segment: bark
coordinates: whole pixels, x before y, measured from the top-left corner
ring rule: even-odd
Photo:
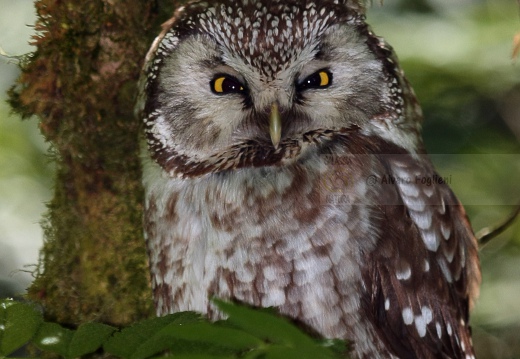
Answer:
[[[44,221],[45,241],[34,283],[28,290],[28,297],[44,306],[47,319],[73,325],[92,320],[121,325],[148,317],[153,313],[142,227],[142,194],[138,144],[140,125],[133,113],[138,78],[145,54],[153,38],[160,30],[160,23],[170,17],[174,9],[174,1],[156,0],[37,0],[35,4],[39,18],[36,25],[37,35],[33,38],[37,49],[22,65],[22,74],[10,94],[13,108],[24,116],[38,115],[42,133],[51,144],[57,169],[54,194]]]

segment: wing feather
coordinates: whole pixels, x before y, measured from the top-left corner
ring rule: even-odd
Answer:
[[[376,249],[367,255],[364,277],[367,290],[363,303],[365,310],[384,342],[401,358],[470,358],[474,357],[469,326],[469,310],[478,292],[480,276],[476,241],[462,206],[448,186],[436,173],[427,157],[418,158],[394,149],[395,154],[379,156],[383,171],[378,180],[380,204],[377,209],[381,228]],[[393,180],[385,180],[385,176]]]

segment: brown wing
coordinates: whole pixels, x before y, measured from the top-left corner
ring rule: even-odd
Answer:
[[[380,191],[379,219],[381,231],[376,249],[368,254],[364,274],[366,289],[363,304],[365,311],[377,329],[384,342],[401,358],[470,358],[474,356],[468,323],[471,300],[477,295],[480,278],[476,240],[473,234],[463,208],[447,185],[440,180],[427,158],[415,158],[401,152],[397,155],[380,155],[380,161],[385,170],[378,180]]]

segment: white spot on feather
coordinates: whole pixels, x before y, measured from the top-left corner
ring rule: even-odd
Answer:
[[[433,252],[436,252],[440,244],[440,239],[436,232],[432,230],[429,230],[425,231],[421,231],[421,237],[427,249]]]
[[[431,308],[427,306],[422,306],[421,311],[422,315],[424,318],[426,322],[426,324],[428,324],[432,321],[433,317],[433,314]]]
[[[451,249],[451,252],[449,247],[444,247],[444,251],[443,251],[445,256],[449,263],[453,263],[451,262],[453,261],[456,249],[456,247]]]
[[[430,308],[426,306],[421,307],[421,315],[415,316],[414,320],[415,326],[420,337],[424,337],[426,334],[427,326],[432,320],[432,312]]]
[[[409,325],[413,323],[414,319],[413,313],[411,308],[409,307],[402,309],[402,314],[403,320],[406,325]]]
[[[431,196],[435,193],[434,188],[435,187],[423,187],[423,193],[427,195],[429,197],[433,197]]]
[[[441,206],[439,210],[440,215],[441,214],[444,214],[446,210],[444,199],[444,198],[441,197]]]
[[[416,197],[419,195],[419,191],[416,185],[412,183],[409,183],[404,180],[406,177],[402,178],[399,179],[401,179],[399,187],[400,188],[402,193],[406,196],[412,197]]]
[[[424,272],[429,272],[430,268],[430,265],[428,260],[426,258],[424,261]]]
[[[415,321],[415,326],[419,335],[421,338],[425,336],[426,334],[426,323],[422,315],[418,316],[415,316],[414,323]]]
[[[443,258],[438,258],[437,261],[442,272],[444,276],[449,283],[451,283],[453,282],[453,278],[450,270],[446,262]]]
[[[400,263],[399,268],[396,272],[396,275],[397,279],[402,280],[408,280],[411,276],[411,269],[410,265],[406,262],[402,260]]]
[[[424,212],[419,212],[412,210],[408,212],[410,213],[410,215],[417,226],[421,229],[425,230],[430,228],[432,223],[432,217],[430,213]]]
[[[443,222],[442,221],[440,226],[441,232],[445,240],[447,240],[450,238],[451,232],[451,228]]]
[[[424,201],[420,198],[409,197],[407,196],[403,196],[403,199],[407,207],[412,210],[416,212],[421,212],[425,210],[426,205]]]

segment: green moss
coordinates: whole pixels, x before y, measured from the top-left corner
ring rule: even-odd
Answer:
[[[36,50],[30,60],[24,62],[18,83],[10,92],[10,102],[14,110],[25,116],[37,115],[41,120],[41,129],[46,139],[52,143],[56,160],[55,192],[43,224],[45,231],[45,241],[34,282],[29,291],[29,297],[44,305],[48,319],[73,325],[92,320],[121,325],[148,317],[153,313],[144,240],[142,236],[142,200],[141,175],[138,154],[139,121],[133,117],[133,104],[136,93],[136,85],[143,59],[151,40],[159,30],[159,25],[172,14],[171,5],[163,6],[161,1],[146,1],[118,2],[69,0],[62,2],[39,0],[35,4],[39,17],[36,28],[40,33],[35,40]]]

